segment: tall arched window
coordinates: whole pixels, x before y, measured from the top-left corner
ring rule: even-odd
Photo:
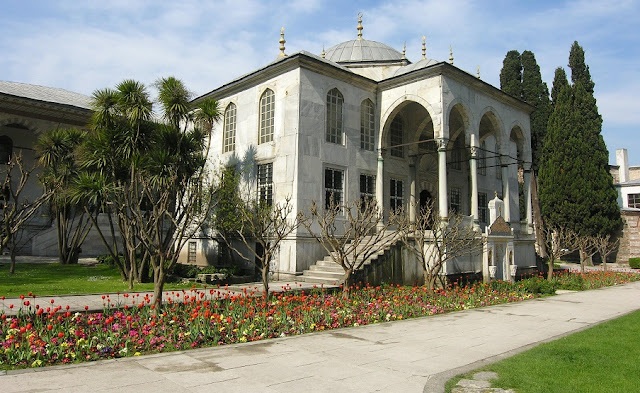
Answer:
[[[9,162],[11,158],[12,154],[13,146],[13,142],[11,138],[7,136],[0,136],[0,164],[5,164]]]
[[[390,151],[392,156],[399,157],[403,157],[404,148],[403,146],[403,122],[401,116],[395,116],[391,123],[390,128]]]
[[[274,108],[275,110],[274,92],[270,89],[266,89],[260,99],[260,115],[259,138],[259,143],[269,142],[273,141],[274,129]]]
[[[223,153],[229,152],[235,150],[236,124],[236,106],[234,103],[230,103],[227,107],[224,114],[223,142]]]
[[[370,151],[374,150],[374,138],[375,130],[374,105],[372,101],[367,99],[362,102],[361,107],[361,148]]]
[[[327,96],[326,119],[326,141],[339,144],[343,144],[343,104],[344,100],[342,95],[338,89],[334,88],[328,92]]]

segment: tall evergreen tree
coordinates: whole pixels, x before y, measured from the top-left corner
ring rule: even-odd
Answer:
[[[540,171],[540,202],[545,221],[552,226],[569,228],[581,236],[588,236],[612,234],[622,225],[616,200],[617,194],[608,171],[608,152],[601,134],[602,121],[598,111],[595,98],[589,90],[593,90],[594,84],[588,73],[588,68],[584,63],[584,53],[577,43],[573,43],[571,64],[578,68],[572,71],[573,86],[569,86],[564,71],[557,68],[552,91],[555,106],[549,121],[547,135],[545,139]]]
[[[574,85],[580,82],[588,94],[593,94],[595,85],[591,78],[588,65],[586,65],[584,57],[584,50],[575,40],[571,48],[569,58],[569,66],[571,70],[571,80]]]
[[[552,110],[551,104],[549,98],[549,91],[547,85],[542,80],[540,69],[536,61],[535,56],[531,51],[525,50],[521,55],[523,71],[522,74],[522,96],[523,100],[536,108],[531,115],[531,133],[532,163],[534,170],[537,170],[542,150],[544,137],[546,133],[548,120]]]
[[[553,106],[555,107],[558,95],[562,88],[569,85],[567,78],[566,72],[562,67],[558,67],[555,71],[554,78],[552,86],[551,94],[551,98]]]
[[[501,90],[514,97],[520,99],[522,98],[522,62],[520,53],[516,50],[512,50],[506,53],[500,75],[500,80]]]

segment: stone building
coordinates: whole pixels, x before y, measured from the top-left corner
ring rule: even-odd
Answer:
[[[88,123],[91,114],[90,105],[90,97],[62,89],[14,82],[0,81],[0,160],[5,164],[11,155],[21,152],[26,168],[31,168],[36,158],[34,148],[34,144],[38,137],[49,130],[57,128],[84,128]],[[22,237],[21,254],[57,256],[57,237],[46,208],[43,208],[41,213],[30,220],[26,226]],[[32,199],[43,193],[37,179],[39,172],[37,168],[30,178],[22,197]],[[94,242],[88,241],[85,253],[91,255],[92,248],[91,244],[95,245],[95,253],[102,253],[100,240],[96,237]]]
[[[610,167],[611,173],[614,179],[614,185],[618,191],[618,205],[620,206],[623,223],[622,235],[620,238],[620,243],[615,262],[627,264],[631,257],[640,257],[640,166],[629,166],[627,151],[626,149],[616,149],[616,165]]]
[[[406,55],[406,48],[400,51],[382,43],[364,39],[360,19],[355,39],[338,44],[318,55],[304,51],[285,55],[284,31],[281,35],[280,54],[274,62],[229,82],[201,96],[217,99],[224,111],[223,120],[214,126],[212,159],[218,167],[232,161],[253,169],[244,184],[260,197],[278,201],[290,197],[296,211],[304,210],[314,201],[325,204],[329,195],[342,202],[351,202],[361,198],[374,198],[386,210],[402,206],[414,217],[413,201],[424,203],[434,200],[442,217],[456,210],[469,217],[469,222],[483,229],[488,225],[488,203],[496,191],[504,202],[503,218],[514,233],[513,247],[514,263],[524,266],[535,266],[529,187],[531,154],[530,115],[532,107],[453,65],[452,53],[448,62],[434,60],[427,55],[423,36],[422,57],[413,63]],[[324,257],[322,249],[301,229],[282,244],[274,269],[278,278],[294,278]],[[481,273],[482,257],[476,256],[447,265],[446,273]],[[201,239],[190,244],[195,261],[195,249],[214,248]],[[521,215],[520,200],[525,200]]]

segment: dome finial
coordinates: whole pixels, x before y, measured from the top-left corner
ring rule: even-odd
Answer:
[[[450,54],[449,61],[452,66],[454,64],[454,60],[453,55],[452,47],[450,44]]]
[[[403,47],[402,55],[402,59],[406,59],[406,42],[405,40]]]
[[[478,64],[477,69],[477,74],[476,76],[479,80],[480,78],[480,67]]]
[[[426,59],[426,36],[423,35],[422,38],[422,59]]]
[[[322,52],[321,54],[322,58],[325,58],[326,54],[325,52],[325,48],[324,43],[322,47]]]
[[[280,47],[280,53],[277,58],[281,58],[286,56],[285,51],[285,45],[286,41],[284,37],[284,27],[281,28],[280,41],[279,39]]]
[[[363,13],[359,11],[358,16],[358,24],[357,28],[358,32],[358,40],[362,40],[362,32],[363,28],[362,21],[362,17]]]

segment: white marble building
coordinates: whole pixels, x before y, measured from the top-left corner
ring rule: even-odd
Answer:
[[[235,159],[255,167],[255,176],[249,180],[249,188],[276,201],[291,197],[296,211],[306,209],[312,201],[324,204],[330,192],[346,203],[368,196],[376,199],[385,210],[402,205],[414,216],[411,202],[435,199],[442,217],[447,217],[450,210],[462,212],[483,229],[489,224],[487,206],[495,191],[505,202],[503,217],[513,230],[516,264],[535,265],[530,209],[529,176],[531,158],[530,115],[532,107],[453,65],[453,56],[447,62],[428,59],[423,42],[422,59],[412,63],[405,54],[379,42],[363,39],[361,22],[356,39],[338,44],[319,55],[303,51],[285,56],[284,35],[281,36],[281,53],[275,61],[253,72],[231,81],[202,96],[218,99],[224,112],[223,120],[214,126],[212,159],[218,166]],[[275,268],[276,275],[285,278],[297,275],[324,256],[319,246],[302,229],[282,245]],[[446,273],[482,271],[482,256],[448,265]],[[526,201],[521,217],[519,198]],[[519,176],[524,182],[519,195]]]

